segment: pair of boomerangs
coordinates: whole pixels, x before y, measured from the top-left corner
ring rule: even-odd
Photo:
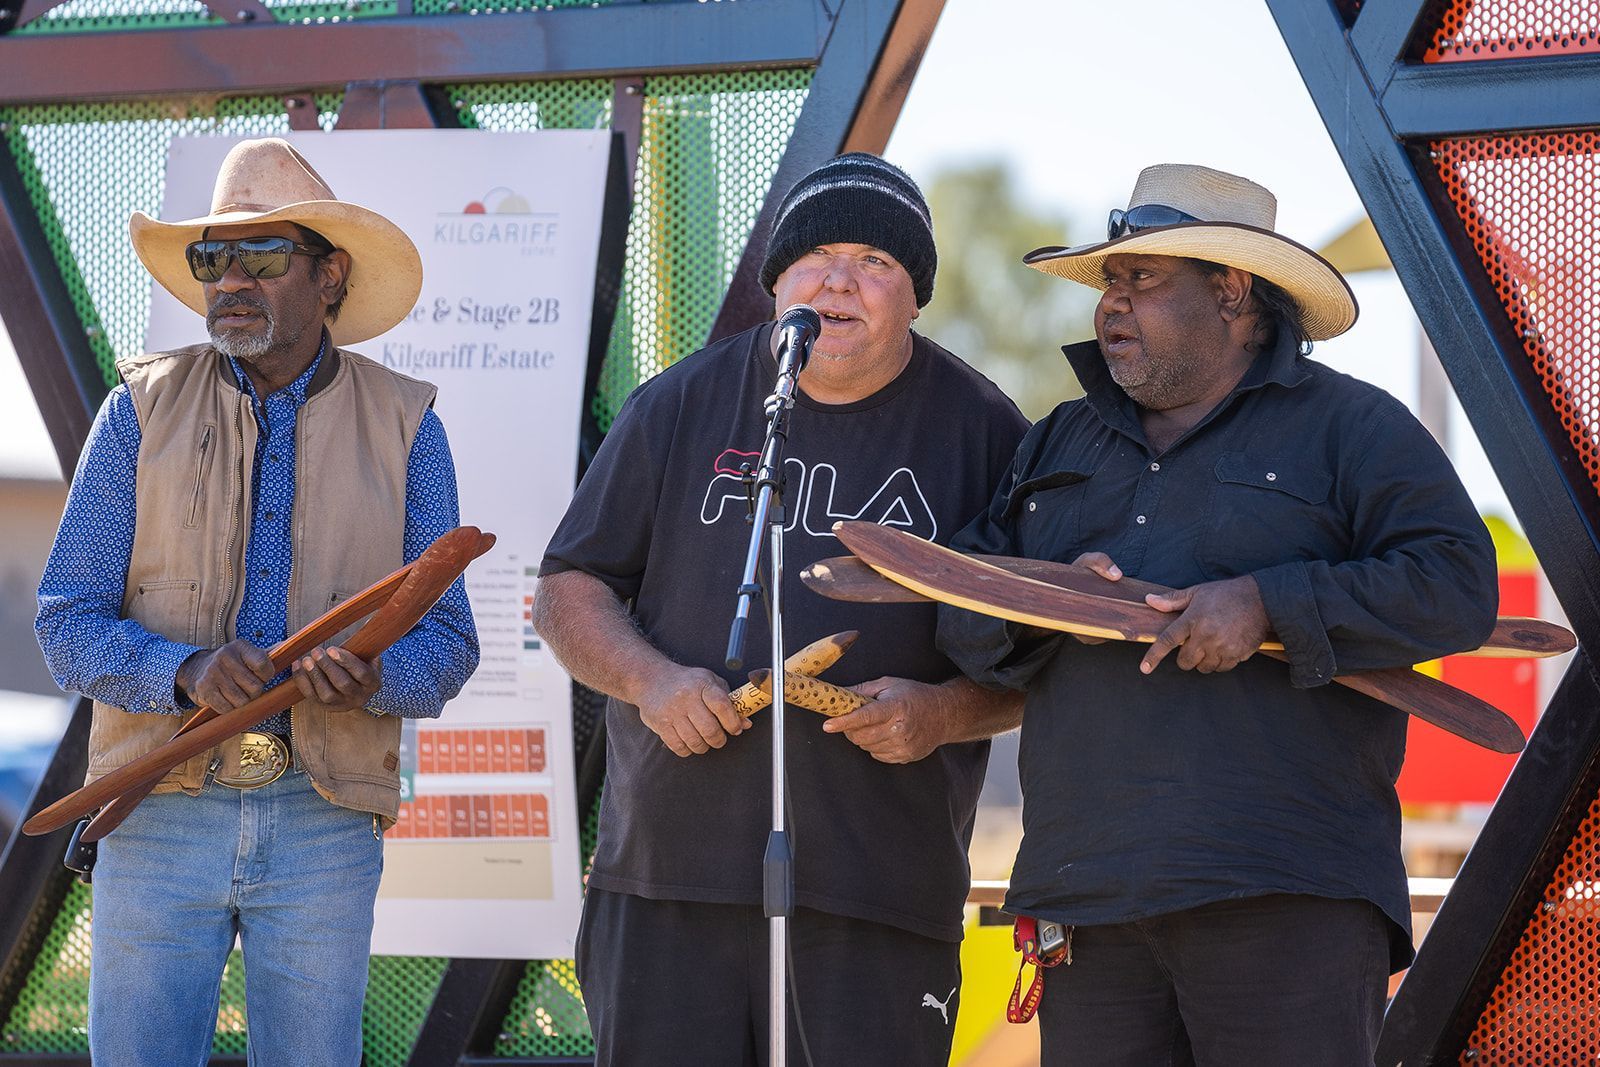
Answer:
[[[268,652],[274,669],[280,671],[363,618],[368,619],[342,646],[365,661],[377,656],[414,627],[471,563],[494,545],[495,536],[465,525],[443,534],[412,562],[325,613]],[[79,839],[84,842],[96,841],[113,831],[169,771],[227,739],[248,730],[303,699],[293,678],[222,714],[207,705],[197,709],[169,741],[44,808],[24,824],[24,834],[46,834],[101,808]]]
[[[1019,623],[1086,636],[1151,643],[1176,617],[1148,606],[1143,597],[1174,590],[1129,578],[1113,582],[1082,566],[1013,557],[966,556],[899,530],[867,522],[837,522],[832,531],[855,556],[821,560],[802,571],[802,581],[820,594],[845,601],[888,603],[933,600]],[[1498,753],[1520,753],[1526,739],[1516,721],[1483,700],[1408,668],[1391,668],[1336,676],[1335,681]],[[1484,656],[1554,656],[1576,647],[1576,636],[1562,627],[1538,619],[1502,617],[1485,645],[1469,654]],[[1281,642],[1271,635],[1260,651],[1279,660],[1286,659]]]

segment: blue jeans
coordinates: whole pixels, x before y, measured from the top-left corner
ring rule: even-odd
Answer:
[[[97,1067],[201,1067],[209,1058],[217,1019],[222,971],[237,934],[244,952],[250,1067],[357,1067],[362,1051],[361,1023],[375,899],[382,868],[382,846],[371,815],[334,806],[315,792],[307,775],[292,771],[270,785],[246,792],[209,782],[199,797],[176,793],[148,797],[100,847],[93,878],[92,947],[89,1018],[90,1051]]]

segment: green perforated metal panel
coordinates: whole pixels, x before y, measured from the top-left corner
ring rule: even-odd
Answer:
[[[804,102],[810,78],[808,69],[645,78],[643,88],[643,116],[622,290],[593,411],[600,427],[606,430],[622,402],[637,384],[704,343]],[[610,121],[611,83],[597,80],[452,86],[452,95],[465,123],[487,129],[603,127]]]
[[[116,382],[114,359],[139,353],[147,325],[150,280],[128,241],[127,219],[135,208],[158,216],[164,188],[164,163],[172,138],[212,134],[261,136],[286,133],[290,127],[280,97],[237,97],[205,102],[174,100],[0,108],[0,129],[17,161],[33,205],[108,387]],[[318,96],[319,113],[331,123],[343,94]]]
[[[499,0],[414,0],[414,13],[419,15],[446,14],[491,15],[574,7],[597,7],[612,4],[618,0]]]
[[[28,35],[88,33],[143,29],[220,25],[232,20],[213,12],[232,15],[226,0],[214,0],[214,9],[196,0],[68,0],[13,32]],[[390,16],[397,14],[396,0],[328,0],[309,4],[303,0],[262,0],[277,22],[303,24],[332,24],[359,18]]]
[[[501,1057],[528,1057],[589,1056],[596,1051],[572,960],[530,961],[519,983],[494,1049],[494,1055]],[[582,827],[581,854],[587,858],[584,874],[585,881],[595,851],[601,796],[598,792]]]
[[[87,1014],[92,916],[92,890],[74,881],[36,958],[29,979],[0,1035],[0,1052],[87,1053]],[[374,957],[370,962],[363,1035],[366,1067],[400,1067],[405,1064],[448,961],[442,959]],[[224,970],[213,1053],[244,1056],[248,1044],[244,993],[245,971],[241,953],[232,951]]]
[[[604,429],[635,385],[703,344],[806,97],[810,70],[648,77],[643,88],[643,117],[623,289],[593,411]],[[108,387],[115,382],[114,359],[139,352],[147,322],[149,280],[127,242],[126,217],[133,208],[159,213],[166,148],[173,136],[210,134],[263,135],[288,131],[281,98],[255,97],[205,101],[151,101],[0,109],[0,129],[14,155]],[[85,1052],[90,893],[76,885],[60,910],[0,1041],[0,1052]],[[448,88],[464,125],[485,129],[606,128],[611,122],[613,84],[600,78],[557,81],[455,85]],[[593,1050],[571,960],[529,962],[496,1048],[499,1056],[586,1055]],[[368,1067],[398,1067],[405,1063],[447,964],[442,958],[375,958],[371,964],[363,1029]],[[235,954],[225,976],[215,1051],[242,1055],[246,1036],[242,964]],[[136,6],[116,0],[73,0],[62,9],[115,21]],[[342,96],[318,95],[319,124],[330,129]],[[584,828],[584,854],[592,853],[598,801]],[[154,25],[151,4],[139,7],[139,25]],[[174,2],[161,18],[181,18],[184,9]]]

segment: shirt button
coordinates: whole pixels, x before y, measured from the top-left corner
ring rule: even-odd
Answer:
[[[1136,517],[1136,523],[1140,525],[1144,525],[1147,521],[1147,517],[1141,514]]]
[[[253,635],[256,640],[261,640],[264,636],[264,631],[257,629],[259,630],[255,630]]]
[[[258,572],[260,577],[267,577],[270,573],[270,568],[266,567],[261,567]]]
[[[1037,510],[1037,501],[1030,501],[1028,504],[1028,511],[1033,512]]]
[[[264,521],[273,521],[275,518],[275,512],[268,510],[270,511],[265,512],[264,517]]]
[[[273,452],[275,453],[271,453],[269,457],[272,462],[280,462],[280,454]]]
[[[1151,462],[1149,469],[1152,472],[1159,472],[1161,468],[1159,462]]]
[[[1271,481],[1276,481],[1277,477],[1276,472],[1268,472],[1266,475],[1266,480],[1270,482]]]

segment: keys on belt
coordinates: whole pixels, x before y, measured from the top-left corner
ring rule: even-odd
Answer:
[[[249,731],[239,735],[240,757],[237,773],[229,774],[217,773],[214,780],[220,784],[242,790],[256,789],[276,781],[290,766],[290,749],[284,738],[272,733]]]

